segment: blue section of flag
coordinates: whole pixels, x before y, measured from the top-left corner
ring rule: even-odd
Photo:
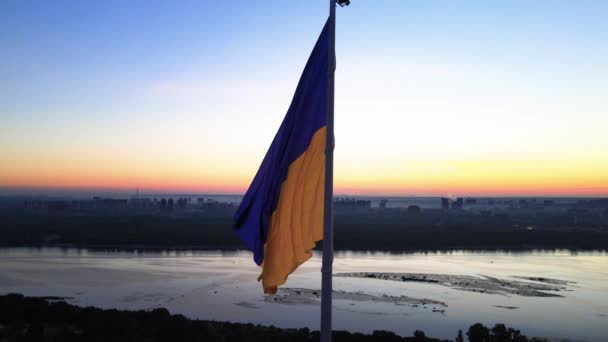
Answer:
[[[314,133],[326,124],[328,81],[328,51],[329,47],[328,34],[328,24],[326,23],[308,60],[287,113],[263,161],[234,217],[234,230],[254,254],[254,260],[260,266],[264,258],[264,245],[266,241],[270,219],[276,208],[281,190],[281,186],[287,177],[289,167],[308,147]]]

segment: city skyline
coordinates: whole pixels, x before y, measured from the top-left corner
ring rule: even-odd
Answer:
[[[0,67],[0,192],[60,189],[122,191],[242,194],[249,185],[287,109],[303,67],[326,18],[326,2],[195,2],[104,2],[81,4],[65,1],[32,5],[10,0],[0,12],[0,47],[3,57]],[[516,1],[498,4],[470,1],[456,4],[434,1],[419,3],[355,1],[348,9],[338,11],[336,93],[335,193],[354,195],[477,196],[608,196],[608,102],[608,49],[604,14],[608,4],[598,1]]]

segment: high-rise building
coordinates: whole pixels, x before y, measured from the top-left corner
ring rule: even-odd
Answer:
[[[448,210],[450,206],[449,199],[444,197],[442,197],[441,200],[441,208],[444,210]]]

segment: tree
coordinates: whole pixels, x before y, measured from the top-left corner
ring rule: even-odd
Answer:
[[[476,323],[470,327],[467,333],[468,338],[470,342],[490,342],[490,333],[488,328],[484,326],[480,323]]]
[[[521,332],[512,328],[508,328],[507,333],[510,339],[510,341],[517,342],[527,342],[528,340],[526,336],[521,334]]]
[[[417,342],[424,342],[426,341],[426,337],[424,332],[419,330],[416,330],[414,333],[414,341]]]
[[[491,329],[492,335],[492,341],[495,342],[507,342],[511,340],[509,337],[506,326],[503,324],[497,324]]]
[[[455,339],[455,342],[464,342],[464,340],[462,330],[460,330],[459,329],[458,334]]]

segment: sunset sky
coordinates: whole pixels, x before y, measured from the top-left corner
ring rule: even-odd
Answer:
[[[39,1],[10,0],[0,3],[0,189],[118,189],[150,192],[243,193],[250,183],[288,107],[301,72],[327,16],[327,0],[269,1]],[[513,195],[608,196],[608,1],[445,1],[353,0],[350,8],[338,8],[337,35],[335,190],[339,194],[506,196]]]

